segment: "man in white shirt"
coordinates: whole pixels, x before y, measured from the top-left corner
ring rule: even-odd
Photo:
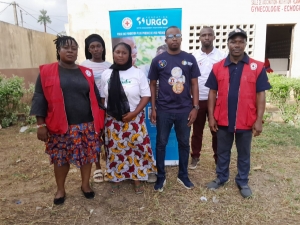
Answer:
[[[205,27],[201,29],[199,39],[201,43],[201,49],[197,50],[193,54],[198,64],[201,74],[198,78],[199,94],[199,108],[197,117],[193,125],[193,131],[191,144],[192,150],[191,156],[192,158],[191,163],[189,167],[191,169],[196,169],[197,165],[199,162],[200,154],[202,147],[203,132],[208,115],[208,111],[207,102],[208,98],[209,88],[205,87],[205,84],[208,78],[214,64],[224,59],[228,55],[213,46],[213,42],[215,38],[214,30],[210,27]],[[216,132],[212,132],[212,147],[214,152],[214,156],[215,164],[217,161],[217,139]]]

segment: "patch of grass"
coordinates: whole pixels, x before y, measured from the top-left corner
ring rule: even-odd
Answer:
[[[13,173],[12,176],[17,177],[15,178],[20,179],[29,180],[29,178],[26,174],[18,173]]]
[[[282,123],[283,124],[273,123],[266,123],[263,127],[263,131],[261,135],[257,137],[253,138],[252,144],[253,148],[258,149],[269,149],[270,147],[281,146],[293,146],[299,148],[300,146],[300,128],[286,124]]]

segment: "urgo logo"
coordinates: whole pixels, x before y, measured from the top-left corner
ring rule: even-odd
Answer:
[[[151,17],[149,18],[145,17],[147,18],[141,17],[137,17],[137,19],[136,19],[139,25],[155,26],[159,26],[164,25],[165,27],[168,23],[168,22],[167,18],[163,18]]]

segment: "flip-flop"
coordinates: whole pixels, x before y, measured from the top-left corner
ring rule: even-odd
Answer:
[[[135,185],[134,183],[134,189],[136,194],[138,195],[139,194],[143,194],[144,192],[144,188],[142,183],[138,184],[140,185]]]
[[[95,183],[100,183],[104,181],[103,176],[103,171],[100,169],[94,171],[93,179]]]
[[[113,183],[112,185],[111,183],[111,189],[110,194],[113,194],[111,195],[118,193],[116,192],[120,189],[120,185],[118,184]]]

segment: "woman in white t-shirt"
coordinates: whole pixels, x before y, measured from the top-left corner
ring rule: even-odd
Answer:
[[[105,62],[106,51],[105,47],[105,43],[101,36],[97,34],[90,34],[85,40],[85,52],[86,60],[81,63],[81,65],[86,67],[92,69],[95,78],[95,82],[100,92],[100,88],[101,76],[104,70],[108,69],[111,65],[111,63],[106,61]]]
[[[81,65],[91,69],[93,70],[96,85],[98,88],[99,92],[101,92],[100,88],[101,78],[102,73],[111,66],[111,63],[105,61],[106,51],[105,47],[105,43],[101,36],[97,34],[90,34],[85,40],[85,52],[86,60],[81,63]],[[93,179],[95,183],[103,182],[105,173],[102,171],[100,163],[100,153],[99,151],[97,155],[98,160],[99,161],[95,162],[96,168],[94,172]]]
[[[108,151],[107,164],[107,176],[113,183],[111,193],[114,194],[120,186],[118,182],[128,179],[134,180],[136,194],[143,194],[143,188],[140,181],[146,181],[148,178],[148,174],[156,171],[154,164],[154,160],[149,138],[145,122],[145,115],[143,110],[151,97],[149,85],[146,77],[141,70],[132,66],[131,47],[125,43],[119,43],[113,49],[113,54],[114,64],[107,70],[103,72],[101,79],[101,90],[100,94],[103,102],[107,108],[107,112],[105,124],[105,145]]]

